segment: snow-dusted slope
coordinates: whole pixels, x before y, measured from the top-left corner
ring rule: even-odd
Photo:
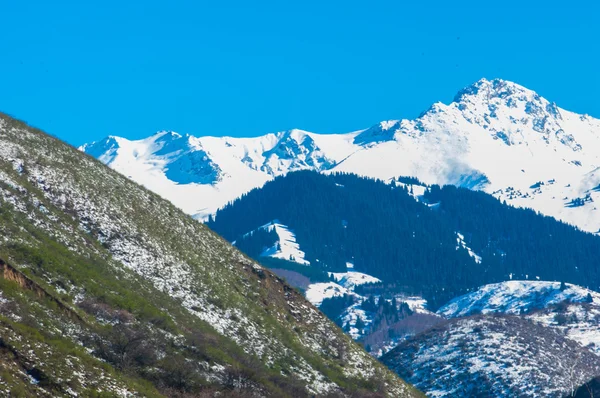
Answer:
[[[297,243],[295,234],[288,226],[283,224],[278,220],[274,220],[261,226],[255,230],[273,231],[277,234],[278,240],[274,242],[273,246],[265,248],[260,255],[262,257],[270,257],[289,261],[304,265],[310,265],[310,262],[305,259],[305,254]],[[254,232],[253,230],[244,235],[245,236]],[[234,246],[237,242],[233,242]]]
[[[508,281],[500,283],[486,285],[471,293],[458,297],[439,309],[437,313],[447,318],[461,317],[479,314],[505,314],[520,315],[536,323],[559,330],[565,337],[591,349],[595,354],[600,354],[600,294],[596,292],[577,285],[565,284],[561,291],[561,283],[557,282],[535,281]]]
[[[335,297],[341,297],[345,295],[351,295],[359,297],[351,291],[340,285],[334,282],[322,282],[310,284],[305,294],[308,301],[309,301],[316,306],[320,306],[323,300]]]
[[[507,281],[499,283],[482,286],[478,290],[456,298],[440,308],[437,313],[449,318],[479,314],[496,313],[519,314],[533,310],[540,309],[566,301],[576,303],[591,302],[600,306],[600,294],[577,285],[565,284],[561,291],[561,282],[533,281]]]
[[[483,190],[515,205],[529,207],[593,232],[600,230],[600,214],[593,203],[600,195],[600,120],[567,111],[520,85],[498,79],[490,81],[483,79],[461,91],[449,105],[437,103],[415,120],[386,121],[365,130],[346,134],[324,135],[294,130],[253,138],[205,137],[180,136],[172,133],[161,133],[140,141],[111,137],[101,142],[85,145],[82,149],[172,201],[187,212],[203,218],[234,198],[274,177],[294,170],[309,169],[327,172],[342,171],[384,179],[403,175],[416,177],[428,184],[451,184]]]
[[[413,338],[403,342],[382,358],[382,362],[413,383],[430,397],[569,397],[574,389],[600,372],[600,358],[555,330],[516,316],[480,316],[454,319],[417,335]]]
[[[169,395],[237,395],[256,396],[349,395],[363,388],[383,387],[387,396],[412,395],[412,390],[373,359],[281,279],[248,258],[202,224],[195,221],[168,202],[66,144],[0,112],[0,291],[0,333],[2,344],[1,396],[56,396],[159,396],[148,391],[152,383]],[[220,175],[216,168],[180,161],[175,154],[169,160],[176,173],[203,169],[206,179]],[[154,139],[164,148],[176,148],[184,154],[190,149],[180,136],[164,134]],[[12,388],[15,379],[24,379],[26,388]],[[136,385],[144,387],[138,391],[127,388]],[[126,384],[125,375],[137,381]],[[145,156],[141,148],[136,148],[139,156]]]
[[[600,356],[600,306],[596,301],[593,303],[566,303],[536,311],[524,317],[539,324],[559,330],[565,337],[578,343],[583,346],[588,348],[595,353]]]

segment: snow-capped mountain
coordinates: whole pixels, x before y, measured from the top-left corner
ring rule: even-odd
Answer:
[[[111,136],[99,142],[84,145],[80,149],[104,162],[109,166],[168,199],[188,213],[202,220],[223,205],[254,188],[259,187],[274,177],[293,171],[307,169],[322,171],[330,169],[340,162],[354,146],[351,142],[353,136],[318,135],[298,130],[292,130],[253,138],[203,137],[183,136],[173,132],[160,132],[143,140],[131,141],[124,138]],[[345,142],[344,147],[338,148],[339,142]]]
[[[277,176],[294,170],[311,169],[326,172],[352,172],[361,175],[383,179],[400,176],[414,176],[428,184],[451,184],[485,191],[517,206],[530,207],[591,232],[600,230],[600,215],[594,204],[600,194],[600,120],[565,110],[528,89],[508,81],[483,79],[459,92],[451,104],[436,103],[415,120],[385,121],[367,129],[345,134],[325,135],[293,130],[251,138],[211,137],[195,137],[163,132],[137,142],[112,136],[100,142],[84,145],[81,149],[170,200],[187,212],[203,219],[229,201]]]

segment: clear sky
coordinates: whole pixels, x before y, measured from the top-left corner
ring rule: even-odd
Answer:
[[[151,1],[4,1],[0,9],[0,109],[76,145],[112,134],[138,139],[163,129],[198,135],[250,136],[293,128],[325,133],[346,132],[365,128],[382,120],[415,117],[435,101],[449,102],[457,91],[482,77],[512,80],[534,90],[564,108],[600,118],[600,7],[597,1],[371,1]]]

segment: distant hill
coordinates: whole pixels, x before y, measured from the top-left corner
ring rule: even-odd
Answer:
[[[381,359],[384,363],[431,396],[442,397],[560,397],[569,396],[581,385],[600,373],[600,357],[566,337],[558,331],[516,316],[478,316],[454,319],[438,325],[401,343]]]
[[[209,219],[207,225],[257,259],[275,255],[292,260],[301,258],[306,267],[327,272],[346,272],[348,268],[374,276],[382,281],[379,285],[356,288],[360,294],[387,294],[398,292],[424,296],[433,310],[447,301],[482,285],[511,279],[564,281],[596,289],[600,288],[600,238],[529,210],[511,207],[486,194],[452,186],[426,186],[413,178],[399,177],[388,183],[347,174],[325,175],[304,170],[280,177],[230,203]],[[283,227],[271,227],[275,225],[284,226],[287,232],[283,239],[279,236]]]

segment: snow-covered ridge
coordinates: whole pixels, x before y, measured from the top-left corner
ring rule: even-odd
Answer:
[[[600,354],[600,293],[579,286],[566,283],[541,281],[508,281],[500,283],[486,285],[471,293],[458,297],[439,309],[437,314],[450,318],[464,317],[479,314],[502,314],[519,315],[529,320],[547,327],[559,330],[561,334],[585,347],[589,347],[595,354]]]
[[[600,293],[572,284],[558,282],[536,281],[508,281],[499,283],[484,285],[475,291],[454,299],[439,309],[437,313],[449,318],[480,314],[494,313],[519,314],[535,309],[540,309],[564,302],[582,303],[589,302],[600,306]]]
[[[435,103],[415,120],[394,120],[381,122],[370,128],[345,134],[324,135],[298,130],[292,130],[251,138],[178,136],[172,133],[160,133],[143,140],[134,141],[113,137],[80,148],[117,170],[165,197],[190,214],[203,219],[231,200],[277,176],[296,170],[308,169],[323,172],[349,172],[385,180],[400,176],[413,176],[428,184],[451,184],[485,191],[516,206],[530,207],[591,232],[600,230],[600,213],[596,210],[595,201],[600,199],[600,120],[567,111],[530,90],[517,84],[499,79],[491,80],[482,79],[458,93],[451,104]]]

